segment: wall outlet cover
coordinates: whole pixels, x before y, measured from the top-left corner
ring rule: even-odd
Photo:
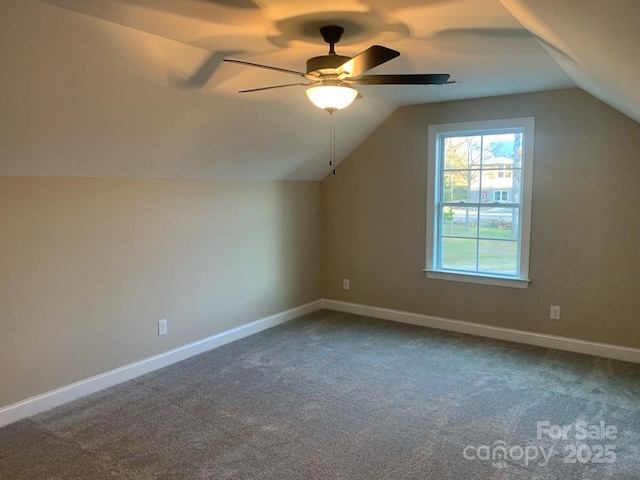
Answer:
[[[168,330],[167,319],[163,319],[158,321],[158,335],[161,336],[167,334]]]

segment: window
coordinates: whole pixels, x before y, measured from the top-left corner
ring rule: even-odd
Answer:
[[[494,193],[494,202],[508,202],[509,200],[509,190],[496,190],[492,193]]]
[[[528,287],[529,253],[533,158],[534,118],[512,119],[429,126],[429,134],[426,275],[432,278],[523,288]]]

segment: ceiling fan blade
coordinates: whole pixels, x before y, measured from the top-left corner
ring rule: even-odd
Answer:
[[[248,93],[266,90],[276,89],[281,88],[293,86],[306,86],[315,85],[315,81],[310,83],[300,83],[286,84],[259,88],[243,90],[238,92],[239,93]]]
[[[399,74],[395,75],[366,75],[352,79],[348,79],[349,82],[365,85],[440,85],[448,83],[450,76],[449,74]]]
[[[175,79],[173,82],[176,86],[189,89],[199,89],[205,86],[207,83],[213,76],[221,64],[225,55],[232,52],[213,52],[200,66],[191,76],[185,79]]]
[[[336,73],[341,74],[345,73],[350,77],[357,77],[365,72],[394,58],[395,58],[401,54],[399,52],[379,45],[375,45],[357,55],[337,68]]]
[[[293,74],[293,75],[305,77],[306,75],[305,73],[282,68],[265,65],[248,62],[234,59],[224,59],[225,63],[226,62],[234,63],[243,65],[271,70],[286,73]]]

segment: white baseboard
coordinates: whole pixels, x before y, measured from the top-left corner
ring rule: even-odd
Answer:
[[[322,308],[398,322],[480,336],[508,341],[610,358],[629,362],[640,363],[640,349],[587,341],[563,337],[485,325],[395,310],[326,299],[321,299]]]
[[[74,383],[40,395],[0,408],[0,427],[42,412],[180,361],[291,320],[322,308],[399,322],[514,342],[598,356],[631,362],[640,363],[640,349],[593,342],[473,323],[377,307],[326,299],[322,299],[276,314],[139,361]]]
[[[0,408],[0,427],[42,412],[134,378],[185,359],[251,335],[317,310],[321,308],[321,299],[229,330],[212,336],[139,361],[24,400],[17,403]]]

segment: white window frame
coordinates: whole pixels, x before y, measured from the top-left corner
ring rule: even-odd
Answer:
[[[531,117],[432,125],[428,128],[427,224],[426,247],[426,265],[424,270],[428,278],[518,288],[527,288],[529,283],[529,262],[533,177],[535,118]],[[473,272],[462,272],[436,268],[437,262],[438,229],[437,204],[440,198],[440,172],[438,163],[441,145],[441,138],[445,135],[474,135],[498,133],[521,128],[524,134],[522,148],[522,190],[519,227],[519,267],[517,276],[480,274]]]

